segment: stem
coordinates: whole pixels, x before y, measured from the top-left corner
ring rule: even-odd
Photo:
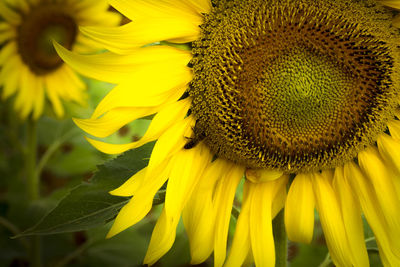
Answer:
[[[37,126],[36,121],[32,120],[28,120],[28,127],[27,148],[25,158],[26,167],[27,175],[27,180],[28,194],[30,201],[34,201],[39,199],[39,178],[36,171],[37,146]]]
[[[7,229],[15,236],[21,233],[21,232],[18,227],[9,221],[5,218],[1,216],[0,217],[0,226],[2,226]],[[25,249],[29,250],[29,244],[24,238],[20,238],[18,239],[25,248]]]
[[[40,196],[39,191],[39,177],[37,171],[37,122],[31,118],[28,122],[27,137],[27,148],[25,156],[25,160],[27,175],[27,189],[29,200],[31,203],[39,199]],[[31,241],[30,260],[30,266],[35,267],[42,267],[41,258],[41,238],[38,236],[32,236],[30,240]]]
[[[330,253],[327,253],[327,254],[324,260],[319,266],[320,267],[326,267],[330,266],[330,265],[332,262],[330,258]]]
[[[31,239],[31,247],[30,262],[32,267],[40,267],[42,266],[41,253],[41,240],[40,236],[32,236]]]
[[[42,171],[51,157],[63,143],[71,138],[75,133],[75,129],[73,129],[67,133],[59,139],[54,142],[46,151],[41,158],[37,166],[36,174],[39,178],[40,176]]]
[[[372,242],[370,241],[375,241],[376,240],[375,237],[372,237],[365,239],[365,243]]]
[[[88,249],[89,249],[92,244],[93,243],[88,241],[69,254],[59,262],[56,265],[55,263],[55,267],[63,267],[70,263],[73,260],[77,258]]]
[[[287,243],[287,237],[285,229],[284,220],[284,210],[281,210],[275,218],[274,217],[273,224],[273,232],[275,244],[275,248],[276,262],[275,266],[278,267],[286,267],[287,265],[287,254],[288,250]]]
[[[21,123],[20,118],[16,115],[14,111],[14,107],[11,105],[10,101],[5,101],[4,103],[5,105],[1,111],[1,115],[3,119],[4,116],[4,122],[5,126],[7,126],[9,130],[5,132],[13,148],[16,148],[22,155],[25,151],[25,148],[22,143],[18,136],[19,132],[19,128]]]

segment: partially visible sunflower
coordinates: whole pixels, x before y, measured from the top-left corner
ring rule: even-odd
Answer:
[[[109,233],[110,237],[137,223],[150,211],[154,195],[168,180],[164,208],[154,230],[144,262],[152,265],[171,248],[175,238],[176,228],[181,216],[189,238],[192,264],[204,262],[214,252],[214,266],[241,266],[246,259],[254,259],[256,266],[274,266],[275,260],[272,220],[284,207],[286,229],[290,240],[308,243],[313,238],[314,208],[318,212],[332,260],[338,266],[369,266],[369,261],[364,238],[362,215],[366,218],[375,235],[384,266],[400,266],[400,186],[399,33],[392,25],[394,13],[375,0],[269,0],[224,0],[211,2],[207,0],[134,0],[110,0],[113,6],[133,21],[128,24],[114,29],[85,27],[83,32],[105,46],[111,52],[90,56],[78,55],[56,46],[63,59],[79,72],[94,78],[118,84],[98,105],[91,118],[75,120],[78,126],[91,135],[102,138],[112,134],[130,121],[156,113],[143,139],[129,144],[111,144],[88,138],[95,147],[106,153],[117,154],[157,139],[148,166],[111,193],[120,196],[132,196],[131,200],[119,213]],[[238,185],[245,176],[244,196],[230,252],[226,259],[227,236],[232,206]],[[191,52],[158,45],[141,47],[158,41],[177,43],[191,43]],[[396,7],[399,1],[387,1]]]
[[[0,84],[3,88],[2,95],[4,99],[16,93],[15,108],[24,119],[33,111],[33,118],[37,118],[42,114],[45,102],[46,94],[54,109],[55,114],[59,117],[63,116],[64,110],[60,100],[74,101],[83,105],[87,99],[84,93],[85,85],[69,66],[64,64],[55,51],[52,44],[53,40],[76,52],[93,52],[94,43],[79,33],[78,26],[117,26],[121,18],[117,13],[108,11],[109,6],[106,0],[1,0],[0,8]]]

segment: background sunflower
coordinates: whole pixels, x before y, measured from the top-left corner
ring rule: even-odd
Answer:
[[[77,27],[94,25],[103,26],[117,25],[121,19],[117,13],[108,11],[108,1],[72,0],[26,0],[22,1],[6,0],[0,3],[0,43],[1,47],[0,62],[0,86],[2,86],[2,96],[4,100],[15,93],[15,108],[22,118],[26,118],[32,111],[35,120],[41,115],[46,102],[45,97],[49,100],[57,117],[63,117],[64,109],[60,100],[73,101],[83,105],[87,100],[85,93],[85,85],[80,79],[57,55],[52,44],[53,40],[77,52],[92,52],[96,50],[95,44],[80,33]]]

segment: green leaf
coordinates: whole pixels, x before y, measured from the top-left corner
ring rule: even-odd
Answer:
[[[128,198],[119,197],[110,195],[108,192],[116,188],[137,172],[146,166],[154,143],[150,143],[137,149],[129,151],[118,157],[98,167],[98,170],[91,181],[83,183],[71,190],[69,194],[64,197],[59,204],[36,225],[16,237],[35,235],[43,235],[70,232],[85,230],[102,225],[108,221],[112,220],[123,206],[128,202]],[[161,191],[155,198],[155,204],[161,203],[164,199],[163,194],[165,193]]]
[[[83,253],[67,266],[81,267],[96,266],[128,266],[132,267],[137,266],[141,266],[147,249],[155,222],[154,218],[150,219],[146,218],[136,225],[109,239],[104,238],[110,227],[108,224],[102,227],[96,228],[88,231],[88,239],[86,245],[87,246]]]

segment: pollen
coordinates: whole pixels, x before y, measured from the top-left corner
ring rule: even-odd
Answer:
[[[385,130],[385,124],[392,116],[397,105],[398,89],[398,49],[395,43],[398,34],[388,25],[392,14],[373,2],[345,1],[267,1],[259,0],[235,1],[221,1],[214,5],[213,11],[205,16],[200,38],[193,43],[193,58],[191,62],[194,77],[190,85],[189,93],[193,98],[192,111],[196,119],[194,135],[202,138],[212,151],[218,156],[252,168],[263,168],[278,169],[289,173],[319,170],[336,166],[355,157],[357,153],[375,141],[378,134]]]

